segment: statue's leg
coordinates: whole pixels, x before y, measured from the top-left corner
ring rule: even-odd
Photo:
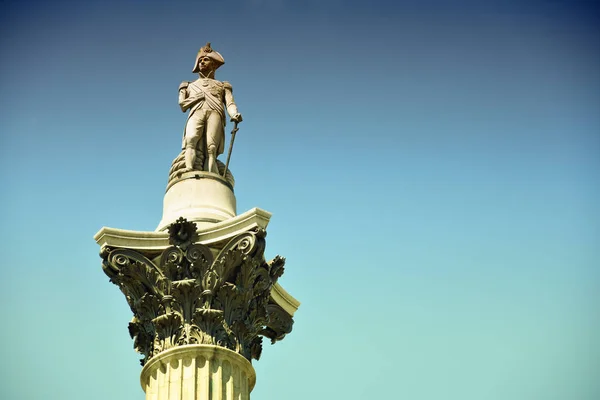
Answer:
[[[186,170],[193,170],[196,159],[196,151],[199,141],[202,137],[205,126],[204,113],[200,110],[198,110],[190,117],[186,126],[185,137],[185,162]]]
[[[208,116],[206,128],[207,136],[206,134],[207,142],[207,151],[208,155],[205,166],[205,170],[214,173],[219,174],[218,166],[216,162],[217,153],[221,143],[223,135],[222,123],[220,115],[217,112],[213,111]]]

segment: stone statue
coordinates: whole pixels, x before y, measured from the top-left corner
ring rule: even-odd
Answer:
[[[226,108],[231,120],[238,123],[242,121],[242,116],[238,111],[232,93],[231,83],[215,80],[215,71],[225,62],[222,56],[211,48],[209,42],[198,52],[192,72],[199,74],[199,79],[193,82],[183,81],[179,88],[179,104],[183,112],[190,110],[185,127],[182,146],[184,153],[186,171],[197,169],[200,164],[202,170],[219,174],[219,168],[216,160],[217,156],[223,153],[225,140],[224,129],[226,122],[224,109]]]

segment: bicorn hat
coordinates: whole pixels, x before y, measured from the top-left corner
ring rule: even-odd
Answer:
[[[197,74],[199,71],[198,62],[201,57],[208,57],[215,61],[217,65],[215,69],[217,69],[225,63],[224,59],[221,54],[213,50],[209,41],[205,46],[200,49],[196,57],[195,63],[192,72]]]

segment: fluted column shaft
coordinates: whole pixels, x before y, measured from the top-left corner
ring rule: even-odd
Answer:
[[[141,374],[141,384],[146,394],[146,400],[249,400],[250,393],[254,386],[256,377],[255,372],[250,362],[245,358],[237,353],[222,347],[211,345],[186,345],[172,348],[152,357],[144,367]]]

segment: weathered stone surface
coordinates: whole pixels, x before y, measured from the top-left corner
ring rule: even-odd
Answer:
[[[169,236],[166,225],[162,231],[137,231],[106,227],[101,228],[94,237],[95,240],[101,248],[105,246],[112,249],[123,248],[136,250],[148,258],[155,259],[169,246]],[[259,208],[254,208],[231,219],[201,227],[197,231],[198,242],[208,246],[215,252],[220,249],[234,237],[242,233],[261,229],[266,230],[272,214]],[[301,304],[277,282],[271,289],[271,302],[277,304],[282,308],[292,317]]]
[[[250,362],[240,355],[223,347],[207,345],[187,345],[173,348],[162,352],[147,363],[142,370],[140,379],[142,387],[146,393],[146,400],[248,400],[256,380],[255,372]]]
[[[215,158],[223,152],[225,140],[224,129],[226,123],[225,110],[236,124],[242,121],[242,115],[239,113],[233,97],[233,90],[230,82],[222,82],[214,79],[216,70],[225,62],[222,56],[211,48],[208,42],[197,54],[195,64],[192,72],[199,74],[199,78],[194,82],[183,81],[179,87],[179,104],[183,112],[189,110],[184,133],[182,147],[184,151],[183,159],[186,171],[198,169],[216,174],[221,173]]]
[[[194,222],[201,228],[236,217],[236,199],[233,192],[233,186],[224,178],[216,174],[199,171],[184,172],[169,183],[163,201],[163,216],[156,230],[163,230],[170,224],[176,221],[180,216]]]
[[[142,365],[154,356],[173,347],[191,344],[202,344],[222,346],[240,354],[249,360],[259,358],[262,350],[262,335],[270,338],[273,343],[291,331],[293,321],[289,312],[271,300],[271,291],[278,278],[283,274],[284,259],[278,256],[270,261],[265,261],[264,254],[266,230],[258,228],[239,234],[231,239],[219,250],[199,243],[195,223],[181,219],[169,226],[169,246],[152,259],[138,251],[126,248],[113,248],[104,244],[101,250],[104,271],[123,293],[134,315],[129,328],[136,350],[144,355]]]
[[[254,208],[233,218],[220,222],[201,227],[197,231],[198,237],[200,242],[211,246],[226,242],[238,234],[255,229],[266,229],[272,214],[259,208]],[[137,249],[144,252],[163,250],[169,245],[167,229],[167,225],[156,231],[138,231],[107,227],[103,227],[94,235],[94,239],[100,246],[119,247]]]
[[[180,180],[185,178],[185,176],[189,176],[190,171],[186,170],[185,161],[185,149],[180,152],[180,153],[173,161],[169,172],[169,176],[167,186],[167,190],[175,183]],[[227,171],[224,163],[217,159],[216,161],[219,172],[218,176],[223,178],[226,183],[233,189],[235,185],[235,180],[231,172],[228,168]],[[196,150],[198,155],[194,164],[192,173],[193,172],[203,171],[203,167],[200,161],[202,158],[200,150]]]

